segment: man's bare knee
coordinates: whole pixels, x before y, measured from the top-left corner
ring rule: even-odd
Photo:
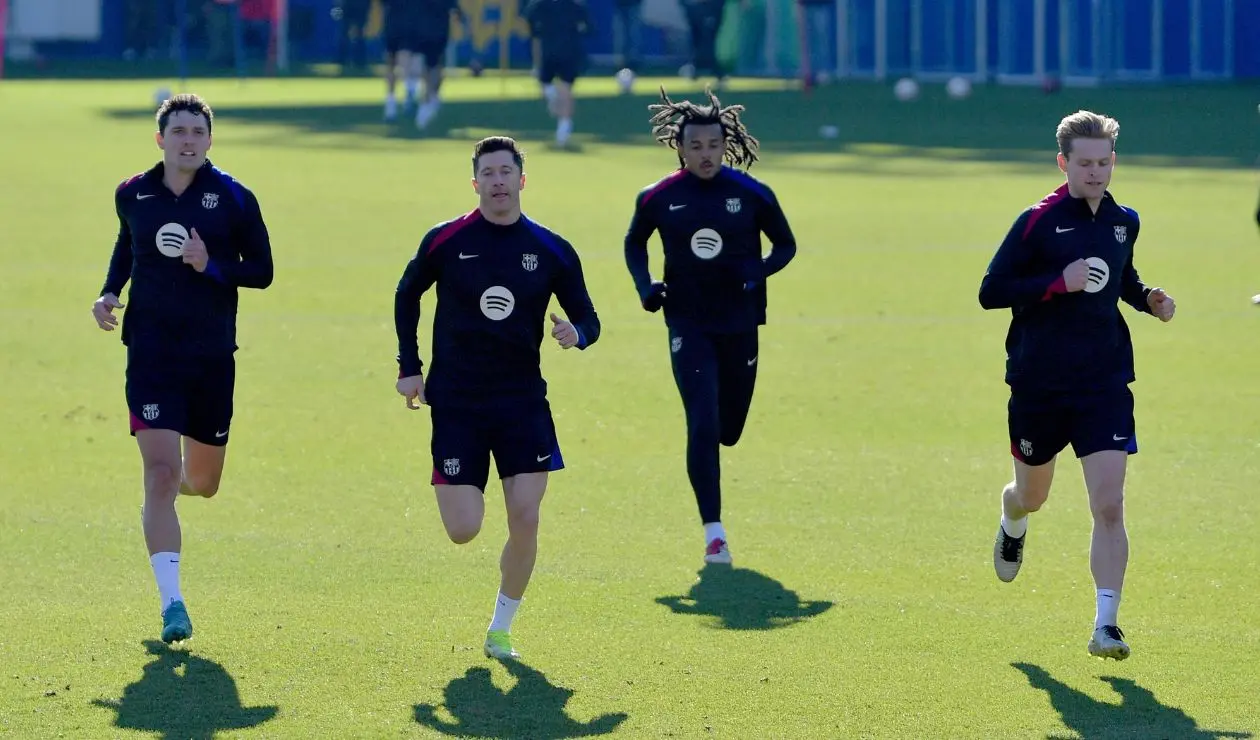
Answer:
[[[444,522],[445,528],[449,538],[455,544],[465,544],[473,540],[479,534],[480,526],[480,522],[472,521],[460,521],[458,522]]]
[[[464,544],[474,539],[480,530],[484,513],[483,492],[478,487],[467,485],[442,485],[435,486],[442,523],[449,538],[454,544]]]
[[[1035,488],[1027,485],[1021,488],[1013,481],[1007,484],[1004,492],[1006,496],[1011,496],[1020,507],[1027,512],[1032,513],[1040,510],[1047,500],[1049,493],[1049,488]]]
[[[144,471],[147,495],[164,498],[173,498],[178,492],[181,478],[174,467],[165,462],[146,463]]]
[[[198,476],[186,477],[184,481],[189,493],[206,498],[213,498],[217,493],[220,486],[220,478],[217,476],[203,476]]]
[[[1116,526],[1123,522],[1124,511],[1122,491],[1114,493],[1094,496],[1091,501],[1091,512],[1095,522],[1104,526]]]
[[[529,536],[537,533],[540,520],[540,508],[536,506],[525,505],[511,508],[508,512],[508,524],[510,534],[514,536]]]

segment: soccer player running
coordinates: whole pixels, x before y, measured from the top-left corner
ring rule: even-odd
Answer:
[[[186,640],[193,630],[179,582],[182,535],[175,504],[178,493],[213,498],[221,483],[233,409],[238,288],[266,289],[274,280],[269,234],[254,193],[206,159],[212,143],[213,112],[198,95],[179,94],[164,102],[157,112],[157,144],[164,154],[160,164],[119,184],[114,199],[120,226],[104,286],[91,311],[100,329],[111,332],[118,324],[119,295],[130,280],[128,306],[122,324],[122,340],[127,348],[125,395],[130,412],[130,429],[139,447],[144,473],[143,531],[160,597],[164,643]]]
[[[444,55],[449,39],[449,26],[452,13],[466,26],[467,20],[456,0],[382,0],[384,8],[384,33],[386,52],[385,82],[387,91],[384,116],[386,121],[393,121],[397,115],[396,87],[400,68],[404,76],[405,107],[416,105],[416,126],[423,129],[430,123],[440,107],[438,95],[443,75]],[[420,71],[423,64],[425,84],[423,99],[418,102]]]
[[[735,446],[742,434],[754,391],[758,359],[758,327],[766,323],[767,278],[783,269],[796,254],[795,238],[772,189],[736,167],[750,167],[758,158],[758,143],[739,118],[744,106],[723,106],[711,92],[705,105],[671,100],[662,89],[662,103],[650,106],[654,136],[677,151],[681,168],[639,193],[624,244],[626,262],[643,308],[651,313],[664,309],[674,378],[683,401],[687,430],[687,472],[695,494],[705,538],[705,563],[731,563],[731,553],[721,520],[720,445]],[[653,232],[659,232],[664,252],[663,282],[652,280],[646,246]],[[771,242],[771,254],[763,257],[761,236],[764,232]]]
[[[445,55],[448,44],[452,17],[458,20],[467,30],[468,20],[456,0],[422,0],[421,5],[422,18],[416,53],[420,56],[424,66],[424,86],[422,100],[417,109],[415,123],[418,128],[425,129],[437,114],[440,107],[439,91],[443,80]]]
[[[1090,565],[1097,591],[1095,625],[1086,649],[1094,656],[1123,660],[1131,653],[1116,620],[1129,552],[1123,505],[1127,456],[1137,452],[1133,396],[1128,386],[1135,380],[1132,341],[1117,301],[1167,322],[1174,318],[1175,301],[1160,288],[1147,288],[1134,268],[1133,253],[1141,225],[1136,211],[1118,203],[1107,189],[1112,177],[1119,124],[1113,118],[1082,110],[1063,118],[1057,127],[1058,165],[1067,177],[1063,185],[1019,215],[990,263],[979,290],[979,302],[984,309],[1011,308],[1012,318],[1006,340],[1006,383],[1011,387],[1007,414],[1015,477],[1001,493],[1001,519],[994,546],[994,566],[999,580],[1010,583],[1021,569],[1029,515],[1044,506],[1052,484],[1056,455],[1070,444],[1081,462],[1093,520]]]
[[[524,156],[513,139],[497,136],[478,141],[473,150],[473,187],[479,198],[478,209],[434,227],[424,237],[396,287],[395,304],[399,376],[396,388],[413,410],[416,401],[431,407],[433,478],[441,520],[450,539],[457,544],[469,543],[479,532],[484,516],[484,494],[492,455],[504,490],[509,535],[500,560],[501,578],[498,596],[484,645],[487,657],[516,658],[509,631],[535,566],[540,507],[550,473],[564,468],[540,366],[540,346],[548,317],[552,336],[562,349],[590,347],[599,338],[600,324],[584,281],[579,255],[565,239],[521,213],[520,192],[525,187]],[[429,376],[423,377],[417,337],[421,296],[433,286],[437,293]],[[569,320],[547,311],[553,293]]]
[[[523,14],[529,24],[533,38],[537,40],[540,52],[539,81],[549,91],[554,84],[554,92],[547,93],[549,110],[557,120],[555,139],[557,145],[563,147],[567,145],[573,130],[574,101],[573,85],[585,66],[586,58],[584,42],[592,28],[585,0],[530,0]]]

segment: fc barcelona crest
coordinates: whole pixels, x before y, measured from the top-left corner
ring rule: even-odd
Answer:
[[[208,209],[213,209],[217,207],[219,200],[219,195],[216,193],[206,193],[203,195],[202,202],[203,208]]]
[[[1114,227],[1114,234],[1117,242],[1124,244],[1127,239],[1127,225],[1118,225]]]
[[[530,253],[522,255],[522,267],[527,271],[535,271],[538,266],[538,255]]]
[[[735,214],[740,213],[742,204],[740,198],[728,198],[726,201],[726,209],[728,213]]]
[[[442,469],[444,474],[448,477],[452,477],[458,475],[460,471],[460,460],[456,458],[448,458],[443,461]]]
[[[153,421],[157,419],[160,413],[158,404],[145,404],[142,408],[142,416],[145,421]]]

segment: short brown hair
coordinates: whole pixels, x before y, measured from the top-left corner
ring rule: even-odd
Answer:
[[[159,133],[164,133],[169,119],[174,113],[184,111],[197,115],[203,115],[207,122],[207,133],[211,132],[213,124],[213,113],[208,103],[198,95],[191,93],[180,93],[162,102],[157,111],[156,118]]]
[[[500,151],[507,151],[512,154],[513,160],[523,173],[524,153],[519,147],[516,141],[510,137],[504,136],[491,136],[482,139],[475,144],[472,159],[473,173],[475,177],[478,168],[479,160],[481,156]]]
[[[1109,139],[1114,152],[1120,126],[1116,119],[1086,110],[1081,110],[1063,118],[1056,129],[1056,135],[1059,151],[1065,158],[1069,157],[1074,140],[1080,138]]]

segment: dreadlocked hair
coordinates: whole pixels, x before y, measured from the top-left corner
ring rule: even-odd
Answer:
[[[740,119],[740,115],[746,108],[741,105],[722,106],[718,98],[706,87],[705,94],[708,99],[708,105],[699,105],[688,100],[673,102],[661,87],[661,103],[647,106],[653,115],[650,120],[655,141],[669,146],[677,152],[681,163],[684,130],[687,125],[721,125],[725,145],[724,160],[733,166],[751,167],[758,160],[759,141],[751,135]]]

